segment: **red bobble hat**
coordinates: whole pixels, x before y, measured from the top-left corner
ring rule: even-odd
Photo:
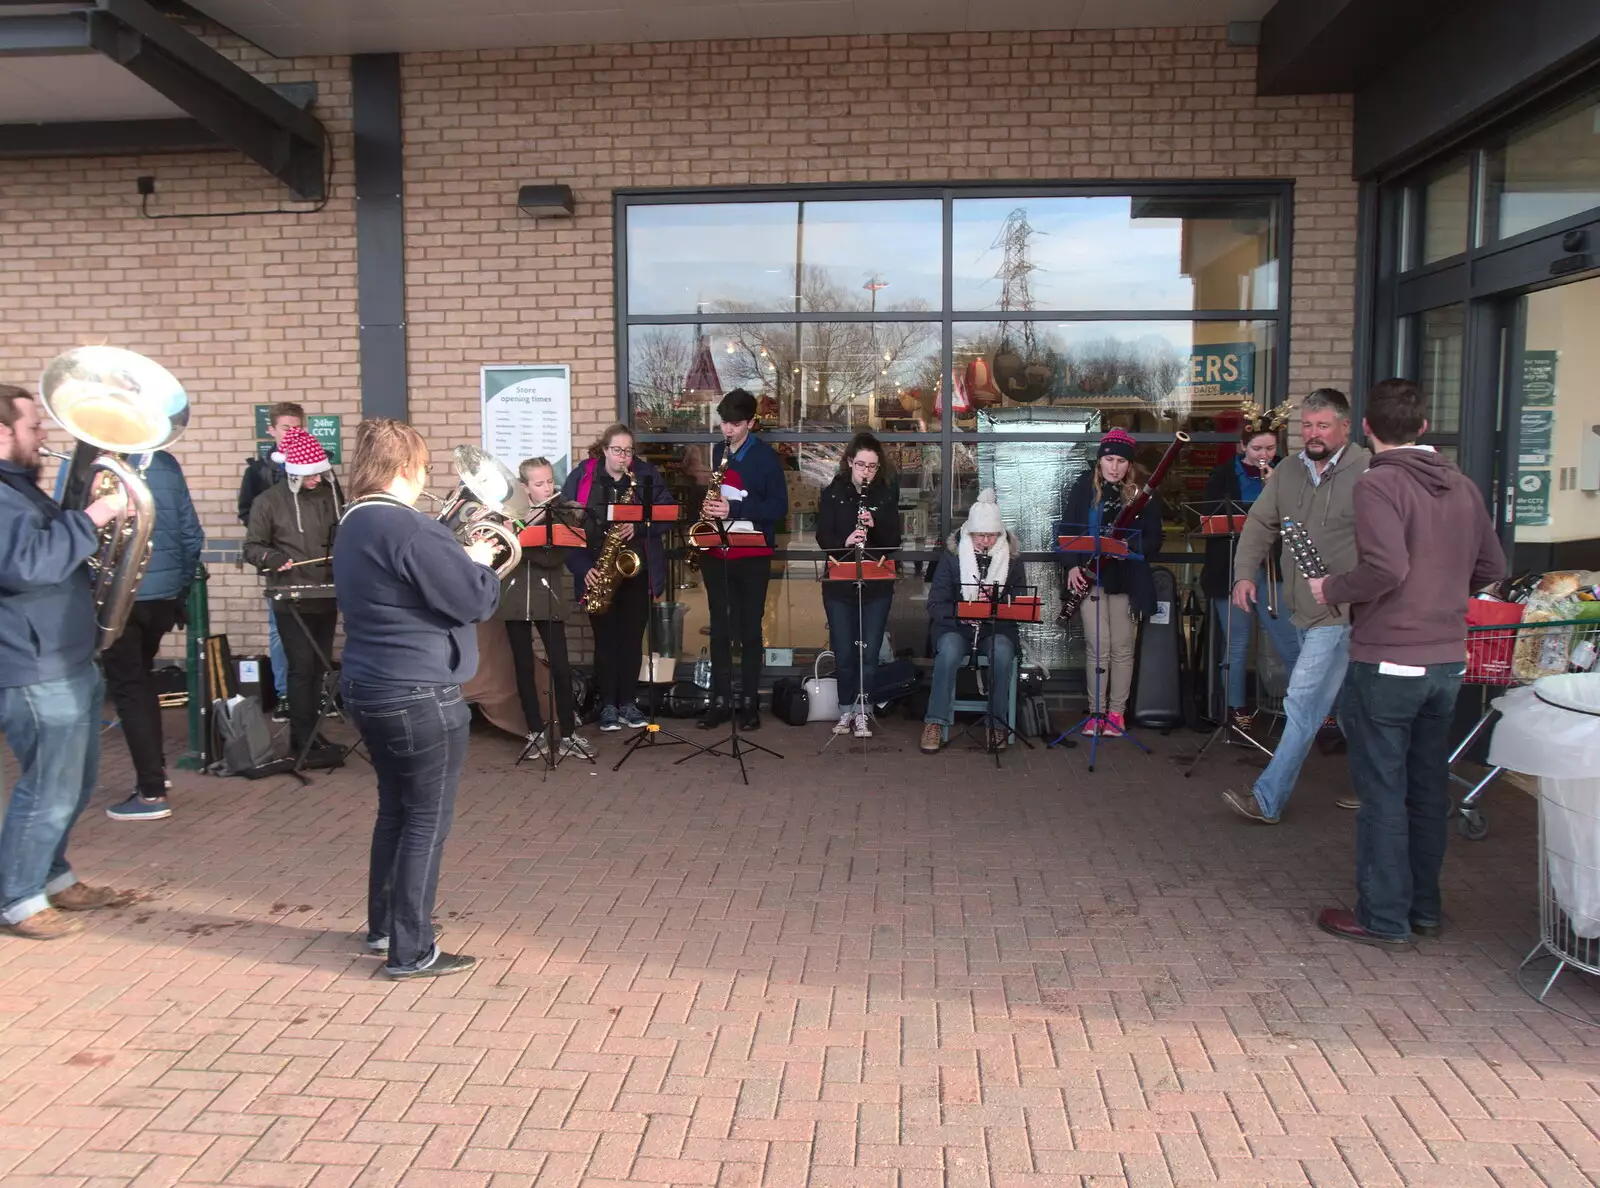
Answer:
[[[1132,461],[1135,451],[1136,443],[1132,436],[1120,428],[1114,428],[1105,434],[1100,441],[1096,459],[1110,455],[1119,457]]]
[[[326,472],[332,467],[323,448],[315,438],[302,428],[294,427],[284,431],[275,450],[271,456],[273,461],[282,464],[289,475],[302,476]]]

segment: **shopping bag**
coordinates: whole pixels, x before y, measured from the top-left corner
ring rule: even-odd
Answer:
[[[836,658],[831,651],[825,650],[818,655],[814,663],[813,674],[802,683],[808,702],[808,722],[836,721],[840,713],[836,678],[832,676],[822,677],[820,673],[820,664],[825,657],[835,661],[835,668],[837,663]]]

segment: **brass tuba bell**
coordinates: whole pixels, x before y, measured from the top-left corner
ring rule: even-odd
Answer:
[[[95,575],[94,593],[97,610],[97,650],[104,651],[121,636],[149,559],[156,513],[153,498],[141,474],[150,454],[175,442],[187,428],[191,404],[180,382],[162,366],[134,352],[109,346],[90,346],[69,351],[52,360],[40,379],[40,400],[45,411],[77,440],[103,451],[91,464],[92,481],[88,485],[84,505],[105,496],[120,484],[128,501],[125,510],[101,530],[101,547],[90,563]]]
[[[517,537],[517,524],[529,514],[528,500],[517,477],[494,456],[476,446],[463,443],[452,452],[452,466],[458,478],[457,487],[443,503],[436,519],[447,526],[464,545],[487,539],[495,546],[494,572],[503,580],[521,561],[522,549]]]

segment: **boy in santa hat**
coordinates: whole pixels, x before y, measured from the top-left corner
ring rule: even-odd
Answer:
[[[298,755],[315,730],[325,658],[331,655],[338,620],[329,559],[341,510],[327,455],[315,438],[301,428],[288,428],[282,433],[272,459],[284,467],[287,479],[264,492],[252,504],[243,554],[246,560],[267,575],[268,590],[293,586],[310,587],[295,603],[301,623],[283,603],[272,604],[287,659],[291,753]],[[320,758],[319,745],[313,747],[308,763]]]

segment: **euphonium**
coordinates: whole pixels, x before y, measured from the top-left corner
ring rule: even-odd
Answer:
[[[605,614],[610,608],[615,595],[617,580],[632,578],[640,569],[641,561],[637,552],[625,546],[625,523],[614,523],[607,531],[600,553],[593,568],[600,574],[595,585],[588,588],[581,600],[582,608],[591,615]],[[628,486],[618,502],[629,505],[635,501],[637,490],[637,478],[630,469],[628,476]]]
[[[45,411],[79,441],[103,451],[90,465],[91,477],[82,500],[82,507],[122,487],[126,498],[126,509],[102,529],[100,549],[90,562],[94,575],[98,651],[108,649],[122,634],[150,556],[156,513],[153,498],[140,473],[150,454],[175,442],[187,427],[190,404],[182,385],[164,367],[134,352],[107,346],[78,348],[60,355],[47,366],[40,380],[40,400]],[[69,463],[71,457],[47,451]]]
[[[452,465],[459,479],[456,489],[444,502],[436,518],[447,526],[464,546],[486,539],[495,546],[494,572],[503,580],[520,562],[522,551],[514,526],[527,510],[527,499],[514,475],[492,455],[472,445],[460,445],[452,453]]]

